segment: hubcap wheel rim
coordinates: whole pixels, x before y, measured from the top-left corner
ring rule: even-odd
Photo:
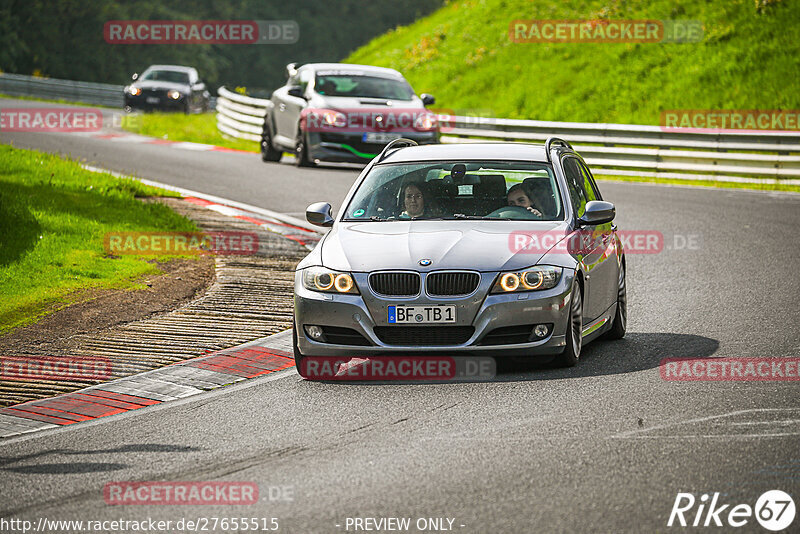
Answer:
[[[618,291],[618,300],[619,316],[622,328],[626,327],[627,317],[627,306],[626,283],[625,269],[620,269],[620,275]]]
[[[573,351],[576,357],[579,357],[582,344],[582,298],[579,289],[576,287],[572,305],[571,316],[571,323],[573,343]]]

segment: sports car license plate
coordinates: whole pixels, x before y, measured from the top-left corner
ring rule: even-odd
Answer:
[[[455,306],[388,306],[388,322],[394,324],[419,324],[442,323],[454,323],[456,320],[456,313]]]
[[[362,141],[366,143],[387,143],[393,140],[400,138],[402,136],[399,134],[393,133],[373,132],[363,133]]]
[[[147,97],[146,100],[147,103],[152,104],[158,104],[160,101],[161,100],[157,97]]]

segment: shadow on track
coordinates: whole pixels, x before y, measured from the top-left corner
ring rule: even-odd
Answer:
[[[642,371],[657,368],[664,358],[709,358],[716,352],[720,341],[710,338],[696,335],[671,333],[629,333],[622,340],[610,341],[597,340],[583,347],[580,362],[573,368],[560,368],[553,365],[553,356],[534,356],[528,361],[523,358],[496,358],[496,375],[491,379],[443,380],[375,380],[353,379],[308,381],[307,384],[336,384],[340,386],[391,385],[439,385],[449,383],[475,383],[565,379],[622,374]]]
[[[8,467],[7,465],[53,455],[81,456],[85,455],[154,452],[174,453],[179,452],[194,452],[203,450],[195,447],[154,444],[131,444],[109,449],[87,450],[57,449],[31,455],[26,455],[15,457],[0,457],[0,465],[4,471],[26,474],[70,474],[115,471],[131,467],[127,464],[117,463],[83,462],[55,463],[38,463]]]
[[[549,359],[534,359],[530,362],[522,362],[518,359],[497,359],[497,375],[494,381],[544,380],[622,374],[657,368],[664,358],[706,358],[712,356],[719,348],[719,341],[711,338],[696,335],[671,333],[641,333],[629,332],[624,339],[613,341],[595,341],[583,347],[580,362],[573,368],[554,368]]]

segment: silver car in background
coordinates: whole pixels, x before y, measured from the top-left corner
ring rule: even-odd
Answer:
[[[551,137],[544,145],[497,143],[416,146],[406,140],[394,141],[364,169],[349,192],[335,220],[329,203],[309,205],[307,220],[330,229],[312,252],[297,265],[295,280],[294,353],[298,370],[306,356],[375,357],[394,355],[471,355],[532,357],[555,354],[558,364],[571,367],[579,361],[582,344],[600,336],[622,338],[626,328],[625,256],[613,222],[615,207],[603,199],[587,166],[565,141]],[[572,238],[582,236],[576,247]]]
[[[286,67],[287,83],[272,93],[262,130],[261,151],[263,161],[280,161],[283,152],[295,153],[297,166],[313,166],[318,161],[368,163],[390,142],[399,138],[409,138],[420,144],[439,143],[439,128],[437,115],[425,107],[435,103],[434,97],[427,94],[417,96],[403,76],[396,70],[365,65],[320,63],[300,65],[293,63]]]

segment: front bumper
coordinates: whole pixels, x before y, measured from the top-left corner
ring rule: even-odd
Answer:
[[[366,163],[379,154],[388,143],[367,143],[363,141],[364,132],[333,133],[327,132],[307,132],[309,159],[333,162],[345,162]],[[439,142],[439,132],[403,132],[401,136],[415,141],[419,144],[434,144]]]
[[[165,95],[143,94],[136,96],[126,93],[124,101],[126,107],[139,110],[148,111],[183,111],[186,107],[186,97],[183,96],[177,100],[169,98]],[[158,99],[154,102],[152,99]]]
[[[495,273],[482,273],[483,280],[475,294],[462,298],[431,298],[424,295],[406,299],[380,297],[371,291],[367,283],[367,273],[353,273],[361,295],[319,293],[308,290],[302,285],[302,272],[298,271],[295,278],[295,319],[298,338],[298,349],[302,355],[356,357],[404,354],[417,356],[434,355],[533,356],[558,354],[564,351],[574,273],[565,269],[557,286],[549,290],[534,292],[486,295],[495,277]],[[416,306],[446,304],[456,306],[457,321],[453,326],[474,328],[473,332],[465,342],[456,344],[402,345],[384,343],[374,329],[397,328],[397,325],[388,325],[386,308],[397,304]],[[553,324],[546,338],[530,341],[485,345],[487,335],[500,329],[535,324]],[[360,334],[366,341],[365,346],[313,341],[305,332],[305,325],[345,328]],[[403,326],[400,328],[448,328],[443,325],[431,326]]]

